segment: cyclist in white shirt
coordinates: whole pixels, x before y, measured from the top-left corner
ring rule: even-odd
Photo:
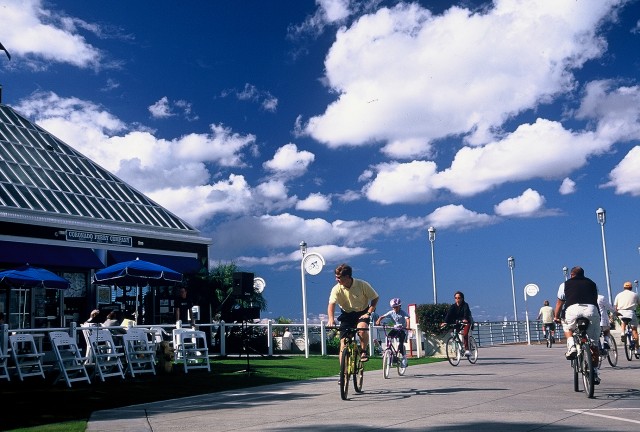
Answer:
[[[620,315],[621,318],[626,318],[630,319],[629,324],[632,328],[633,336],[636,342],[636,352],[640,354],[640,347],[638,347],[638,332],[637,330],[638,320],[636,312],[639,302],[638,294],[633,292],[631,282],[628,281],[623,284],[623,291],[616,295],[614,302],[615,311]],[[625,342],[626,323],[622,320],[621,331],[622,329],[622,334],[621,338],[623,343]]]

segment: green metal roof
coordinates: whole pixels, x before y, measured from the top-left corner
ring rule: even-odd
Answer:
[[[158,228],[193,234],[199,232],[179,218],[151,200],[46,131],[24,118],[8,106],[0,105],[0,207],[76,217],[91,218],[95,220]]]

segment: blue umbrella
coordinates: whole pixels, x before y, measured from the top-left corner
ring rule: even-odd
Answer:
[[[182,273],[176,271],[168,268],[161,265],[142,260],[137,259],[131,261],[121,262],[105,268],[95,273],[93,279],[94,283],[111,284],[122,286],[136,286],[138,290],[138,294],[136,297],[136,313],[135,320],[137,325],[138,318],[137,313],[140,300],[140,285],[145,286],[157,286],[168,285],[182,282]]]
[[[182,282],[182,273],[157,264],[142,260],[137,259],[131,261],[121,262],[105,268],[95,273],[94,278],[94,283],[107,283],[122,286],[129,286],[150,285],[152,286],[165,285]]]
[[[27,265],[11,270],[7,270],[0,272],[0,287],[35,288],[37,287],[63,290],[68,288],[71,284],[68,280],[61,277],[52,272],[42,268],[32,267]],[[26,292],[25,295],[25,301],[22,306],[23,308],[22,320],[19,320],[19,328],[24,327],[24,321],[26,318]],[[18,310],[20,310],[20,305],[22,302],[22,295],[20,290],[18,300]],[[7,291],[7,305],[10,300],[9,291]]]
[[[11,270],[7,270],[0,272],[0,284],[7,286],[24,287],[30,288],[35,287],[58,289],[62,290],[66,289],[70,286],[70,282],[54,273],[42,268],[32,267],[27,264],[19,268]]]

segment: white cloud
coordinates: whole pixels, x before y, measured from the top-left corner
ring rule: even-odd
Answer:
[[[435,163],[428,161],[414,161],[407,163],[387,163],[378,165],[374,168],[376,172],[375,177],[363,189],[364,192],[368,199],[383,204],[416,203],[429,201],[433,197],[434,193],[431,180],[435,172],[436,168]]]
[[[566,195],[574,193],[576,190],[576,183],[568,177],[564,179],[563,180],[559,189],[559,193],[562,195]]]
[[[609,174],[610,181],[603,186],[608,187],[614,187],[617,194],[629,194],[633,196],[640,196],[640,170],[638,169],[640,166],[640,146],[635,146],[629,151],[623,159]]]
[[[4,25],[0,26],[0,40],[13,56],[12,62],[21,62],[31,68],[38,69],[46,68],[48,62],[66,63],[81,68],[90,68],[99,69],[103,60],[101,51],[90,44],[83,36],[79,34],[79,30],[89,31],[95,34],[102,34],[99,26],[62,16],[50,10],[46,10],[41,0],[3,0],[2,5],[2,18]]]
[[[277,112],[278,98],[274,97],[270,92],[260,90],[254,85],[249,83],[245,83],[245,87],[241,90],[231,89],[226,90],[221,93],[222,98],[233,94],[238,100],[245,101],[252,101],[258,103],[264,111],[273,112]]]
[[[296,207],[297,210],[312,211],[326,211],[330,209],[331,205],[331,200],[328,196],[318,193],[312,193],[306,198],[297,202]]]
[[[264,168],[278,175],[290,178],[298,177],[306,173],[309,166],[316,159],[313,153],[306,151],[299,151],[296,145],[292,143],[289,143],[277,149],[272,159],[263,163]]]
[[[526,217],[538,214],[544,209],[545,198],[536,191],[529,188],[523,192],[523,194],[517,197],[504,200],[494,207],[494,210],[497,215],[505,217]]]
[[[169,105],[168,98],[165,96],[150,106],[148,108],[153,118],[165,118],[170,117],[176,115],[171,112]]]
[[[453,228],[462,230],[482,226],[490,225],[498,222],[500,220],[495,216],[478,213],[467,209],[461,205],[455,205],[451,204],[438,208],[426,217],[429,224],[439,229],[448,228]]]
[[[603,21],[611,19],[612,12],[621,1],[602,2],[597,0],[558,4],[544,0],[496,1],[493,7],[476,12],[454,6],[438,17],[416,4],[402,3],[393,8],[381,8],[374,14],[363,16],[352,25],[341,29],[325,60],[326,83],[339,96],[322,114],[311,118],[306,125],[306,133],[331,147],[401,142],[422,143],[423,148],[413,148],[413,154],[426,153],[430,142],[446,137],[463,135],[471,145],[480,145],[492,140],[495,132],[510,118],[573,89],[575,85],[572,71],[602,54],[606,46],[596,32]],[[407,157],[405,148],[391,144],[384,151],[395,157]]]

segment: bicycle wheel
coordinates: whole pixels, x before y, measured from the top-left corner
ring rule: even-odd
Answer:
[[[594,394],[594,381],[595,373],[593,367],[593,362],[592,353],[590,348],[588,344],[583,344],[581,348],[581,353],[579,357],[581,363],[582,375],[582,379],[585,391],[585,396],[586,394],[588,398],[592,398]]]
[[[355,352],[352,362],[353,362],[353,378],[354,390],[358,393],[362,392],[363,381],[364,375],[364,364],[361,359],[361,350],[357,349]]]
[[[550,348],[553,346],[554,341],[554,337],[552,336],[551,335],[549,331],[547,339],[547,347]]]
[[[398,353],[397,362],[397,371],[399,376],[403,376],[405,373],[407,368],[408,367],[404,366],[406,360],[404,356],[402,354]]]
[[[386,379],[390,378],[389,377],[389,372],[392,364],[393,356],[393,355],[390,349],[385,349],[383,356],[382,363],[383,361],[383,377]]]
[[[631,336],[628,333],[627,335],[624,344],[625,355],[628,361],[631,361],[633,357],[633,351],[630,346],[630,342],[629,340]]]
[[[476,341],[474,337],[470,335],[468,338],[468,342],[470,354],[471,355],[467,357],[470,363],[475,364],[478,358],[478,347]]]
[[[578,362],[577,358],[571,360],[571,366],[573,370],[573,377],[574,391],[576,392],[580,391],[579,388],[579,373]]]
[[[452,366],[457,366],[460,362],[460,344],[457,338],[451,337],[446,341],[446,352],[447,358],[449,362]]]
[[[340,372],[339,385],[340,383],[340,392],[342,400],[347,400],[348,396],[349,384],[350,379],[349,366],[351,359],[349,348],[345,346],[343,350],[341,355]]]
[[[618,355],[617,346],[614,338],[610,336],[609,341],[610,339],[610,347],[607,354],[607,359],[609,363],[612,367],[616,367],[618,359]]]

